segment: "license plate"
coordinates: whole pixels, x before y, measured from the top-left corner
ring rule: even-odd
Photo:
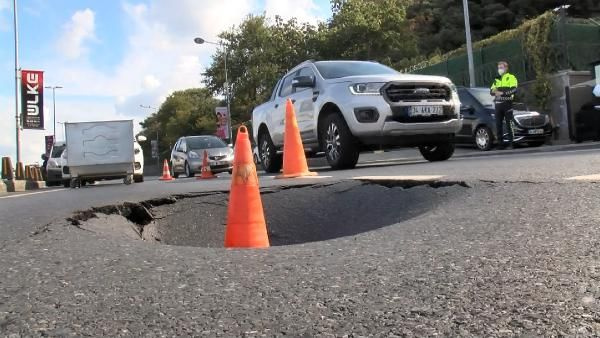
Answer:
[[[215,164],[217,166],[225,165],[228,163],[225,161],[216,161]]]
[[[409,116],[426,116],[443,115],[443,107],[441,106],[411,106],[409,109]]]
[[[539,135],[544,133],[544,129],[531,129],[527,131],[529,132],[528,133],[532,135]]]

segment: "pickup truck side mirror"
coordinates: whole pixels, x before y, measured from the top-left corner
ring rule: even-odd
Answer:
[[[295,88],[313,88],[315,85],[315,78],[312,76],[298,76],[292,79],[292,87]]]

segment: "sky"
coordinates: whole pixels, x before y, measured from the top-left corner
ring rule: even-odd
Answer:
[[[216,47],[212,45],[195,45],[192,38],[199,36],[211,41],[221,32],[238,24],[249,14],[265,14],[270,17],[277,15],[287,18],[295,17],[301,22],[317,23],[331,16],[329,0],[84,0],[19,0],[17,5],[19,24],[19,62],[22,69],[43,70],[45,85],[64,87],[56,90],[56,122],[94,121],[120,119],[134,119],[135,133],[140,131],[139,122],[152,113],[152,109],[142,109],[140,105],[159,107],[166,97],[175,90],[202,86],[202,72],[209,66]],[[0,0],[0,118],[0,156],[16,157],[15,125],[13,0]],[[22,161],[26,163],[40,162],[40,156],[44,151],[44,136],[53,134],[52,92],[45,89],[44,102],[45,130],[25,130],[22,134]],[[57,140],[64,139],[63,124],[56,123]]]

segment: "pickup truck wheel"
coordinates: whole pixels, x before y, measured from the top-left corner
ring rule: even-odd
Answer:
[[[142,175],[134,175],[134,179],[133,177],[135,183],[140,183],[144,182],[144,176]]]
[[[332,169],[351,169],[355,167],[357,163],[359,155],[358,145],[354,137],[348,127],[343,117],[337,114],[331,114],[326,116],[321,125],[321,129],[319,134],[321,138],[321,144],[323,145],[327,160]]]
[[[281,170],[283,162],[282,156],[278,154],[275,147],[269,134],[265,132],[262,132],[259,137],[259,151],[260,159],[263,169],[268,173],[277,173]]]
[[[433,145],[420,146],[419,148],[420,152],[425,159],[431,162],[444,161],[449,159],[453,155],[455,148],[454,143],[450,142],[448,143],[444,143]]]

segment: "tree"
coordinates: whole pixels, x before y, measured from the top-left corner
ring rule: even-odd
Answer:
[[[406,19],[406,6],[411,1],[403,0],[339,0],[331,2],[334,14],[327,26],[327,30],[321,30],[324,37],[320,50],[320,55],[326,59],[344,59],[375,60],[399,68],[407,66],[408,60],[418,55],[417,42],[410,29],[409,23]]]
[[[158,111],[147,118],[140,124],[143,128],[142,134],[149,139],[155,139],[157,131],[159,135],[161,157],[165,158],[169,156],[170,149],[179,137],[187,135],[214,134],[216,130],[216,125],[215,108],[219,102],[212,95],[210,91],[204,88],[194,88],[175,92],[168,97],[161,105]],[[146,154],[150,154],[150,142],[146,142],[143,146]]]
[[[251,117],[251,111],[257,105],[262,103],[269,97],[276,82],[288,69],[303,61],[316,56],[316,42],[315,35],[318,29],[308,24],[300,24],[294,19],[286,21],[277,16],[272,23],[264,15],[256,16],[250,15],[232,31],[222,32],[219,37],[228,45],[228,71],[231,93],[232,119],[236,122],[248,121]],[[213,62],[204,74],[204,83],[213,94],[224,95],[224,67],[225,59],[224,50],[220,49],[213,57]]]
[[[412,4],[407,8],[407,17],[411,24],[412,30],[418,38],[418,48],[421,54],[428,56],[434,53],[438,49],[443,53],[456,49],[465,44],[464,22],[462,0],[413,0]],[[517,27],[526,20],[536,17],[544,12],[564,4],[566,0],[469,0],[469,7],[473,40],[477,41],[491,36],[505,30]],[[600,11],[600,3],[596,0],[570,0],[566,2],[572,5],[569,11],[570,15],[589,17],[595,11]]]

